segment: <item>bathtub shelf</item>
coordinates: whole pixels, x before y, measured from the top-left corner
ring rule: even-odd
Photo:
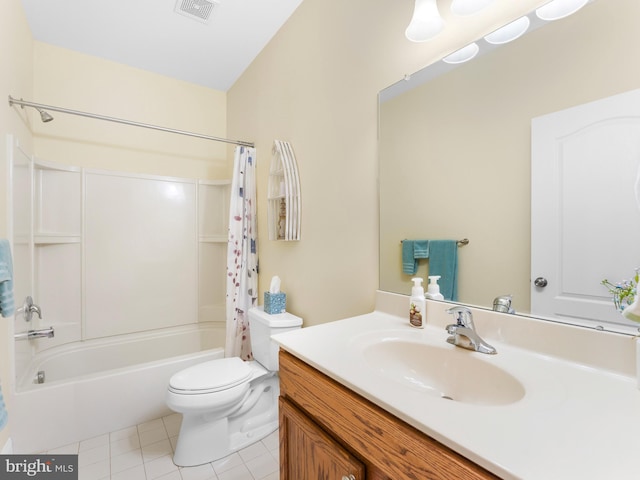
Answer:
[[[67,244],[77,244],[81,243],[81,236],[77,235],[55,234],[35,234],[34,237],[34,244],[37,245]]]
[[[199,241],[203,243],[227,243],[229,238],[225,235],[202,235],[199,237]]]

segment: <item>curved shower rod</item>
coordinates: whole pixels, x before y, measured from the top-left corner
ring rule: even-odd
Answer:
[[[112,117],[95,114],[37,103],[16,99],[9,95],[8,99],[9,106],[20,105],[23,109],[25,106],[35,108],[41,115],[43,122],[48,122],[54,118],[44,110],[49,110],[64,113],[86,117],[134,126],[162,131],[176,134],[183,135],[232,144],[249,147],[254,147],[254,143],[237,140],[233,140],[212,136],[181,130],[164,127]]]

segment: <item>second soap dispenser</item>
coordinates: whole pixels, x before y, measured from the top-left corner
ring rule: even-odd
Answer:
[[[429,282],[427,292],[424,296],[428,299],[437,300],[444,300],[444,296],[440,292],[440,288],[437,282],[442,277],[438,275],[433,276],[429,276]]]

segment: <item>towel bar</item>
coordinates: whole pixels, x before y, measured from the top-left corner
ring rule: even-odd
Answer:
[[[460,247],[463,246],[468,245],[470,242],[468,238],[464,238],[462,239],[457,241],[457,245]],[[401,244],[403,241],[405,240],[401,240]]]

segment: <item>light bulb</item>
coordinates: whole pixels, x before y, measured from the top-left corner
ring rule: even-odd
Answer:
[[[476,43],[472,43],[443,58],[443,61],[450,64],[457,64],[466,62],[472,59],[476,56],[479,51],[479,47]]]
[[[437,6],[436,0],[415,0],[415,5],[413,15],[410,23],[405,32],[405,36],[411,41],[416,42],[423,42],[431,39],[441,32],[444,26],[444,21],[440,15]]]
[[[505,44],[518,38],[526,32],[530,25],[530,21],[528,17],[524,16],[500,28],[484,37],[487,42],[493,44]]]
[[[536,15],[543,20],[550,21],[561,19],[566,17],[576,12],[585,5],[590,0],[552,0],[552,1],[536,10]]]

